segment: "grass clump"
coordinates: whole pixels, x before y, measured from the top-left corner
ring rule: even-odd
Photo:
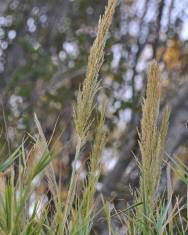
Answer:
[[[105,99],[103,102],[102,109],[100,113],[95,112],[97,107],[96,98],[97,93],[102,86],[97,78],[104,59],[104,50],[107,34],[110,26],[117,2],[116,0],[109,0],[104,14],[99,21],[97,36],[90,51],[86,76],[85,80],[79,90],[76,103],[74,107],[74,119],[76,138],[76,151],[68,193],[66,200],[62,201],[61,188],[57,183],[51,162],[55,156],[55,152],[53,148],[53,144],[46,141],[41,125],[36,115],[34,118],[38,132],[37,137],[28,136],[18,149],[4,161],[0,163],[0,235],[89,235],[91,232],[95,217],[97,213],[96,210],[95,192],[100,172],[100,157],[106,142],[106,131],[104,127],[105,119]],[[125,234],[134,235],[149,235],[186,234],[188,230],[187,216],[182,217],[181,212],[187,205],[187,201],[183,208],[180,204],[180,200],[178,198],[173,208],[172,205],[171,197],[156,196],[158,191],[165,146],[165,138],[167,134],[169,118],[169,109],[166,108],[162,117],[161,122],[159,117],[161,90],[161,84],[159,66],[154,60],[149,66],[148,71],[148,80],[146,93],[146,97],[143,102],[142,111],[141,129],[139,135],[139,144],[141,153],[140,174],[140,186],[138,192],[138,198],[134,198],[134,203],[127,208],[111,213],[110,204],[102,198],[103,208],[100,208],[106,216],[108,231],[110,235],[119,233],[114,228],[112,221],[115,216],[120,219],[125,228]],[[92,142],[88,175],[84,182],[81,192],[78,196],[76,192],[79,174],[76,169],[76,161],[79,159],[82,149],[91,136],[93,137]],[[179,161],[170,158],[173,163],[172,168],[184,183],[188,184],[187,175],[187,167]],[[37,185],[45,178],[48,184],[48,188],[52,196],[52,201],[46,201],[45,195],[38,195],[36,191]],[[25,146],[28,140],[34,142],[31,148]],[[172,223],[178,217],[179,223]],[[53,200],[53,208],[50,206]],[[16,160],[15,167],[12,166]]]

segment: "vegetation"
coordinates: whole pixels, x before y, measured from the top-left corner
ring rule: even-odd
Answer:
[[[57,182],[53,166],[53,162],[58,154],[57,149],[57,142],[52,135],[48,142],[36,114],[33,116],[37,130],[37,136],[28,134],[14,152],[1,160],[0,165],[0,235],[37,235],[41,234],[54,235],[88,235],[95,232],[94,228],[95,224],[102,220],[107,226],[109,235],[120,234],[120,232],[113,223],[113,217],[117,218],[121,224],[122,234],[137,235],[152,235],[188,234],[188,198],[176,198],[172,188],[171,170],[184,184],[188,185],[187,174],[187,166],[180,160],[166,154],[165,149],[165,140],[168,130],[170,111],[166,108],[161,118],[160,113],[160,107],[162,84],[160,70],[156,61],[151,61],[148,70],[146,96],[142,105],[142,117],[138,140],[141,154],[141,162],[138,161],[140,183],[138,190],[132,189],[132,204],[125,208],[111,209],[109,201],[101,195],[96,195],[96,187],[101,173],[100,158],[107,140],[107,132],[105,126],[106,104],[106,98],[103,97],[100,109],[96,98],[103,86],[98,78],[99,71],[103,63],[105,46],[108,32],[117,4],[117,0],[109,0],[104,14],[100,19],[96,38],[90,51],[86,76],[78,92],[73,114],[75,133],[75,153],[68,191],[65,199],[62,194],[61,183]],[[78,179],[81,173],[76,166],[84,149],[89,142],[91,146],[89,156],[88,172],[81,185]],[[164,164],[168,170],[167,192],[161,193],[160,188],[160,182]],[[47,191],[40,193],[39,186],[47,184]]]

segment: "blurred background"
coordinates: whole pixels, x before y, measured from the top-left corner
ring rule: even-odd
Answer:
[[[0,116],[1,134],[0,138],[1,158],[14,149],[28,132],[33,134],[35,130],[32,113],[36,112],[47,138],[49,140],[55,128],[54,138],[61,135],[56,144],[58,155],[53,164],[58,178],[61,173],[63,190],[62,194],[66,197],[72,162],[74,157],[74,129],[72,117],[72,108],[79,86],[83,80],[85,75],[89,50],[96,35],[97,25],[99,17],[104,11],[107,0],[0,0]],[[102,169],[100,180],[97,186],[97,191],[101,191],[117,207],[127,203],[131,200],[129,186],[138,187],[138,172],[133,153],[139,158],[139,154],[137,130],[139,126],[141,115],[141,104],[146,84],[146,71],[148,62],[154,58],[158,61],[161,68],[163,93],[161,111],[167,103],[171,108],[170,124],[166,147],[168,154],[176,154],[187,163],[187,147],[188,131],[185,124],[188,118],[188,0],[121,0],[118,5],[112,26],[108,36],[105,52],[105,60],[99,78],[102,82],[104,89],[98,94],[98,102],[100,107],[102,94],[106,93],[107,99],[107,115],[106,126],[109,132],[108,142],[101,159]],[[79,162],[77,162],[81,181],[87,174],[87,164],[89,146],[85,148]],[[161,183],[161,188],[164,189],[165,181],[165,176]],[[177,186],[177,191],[181,187],[178,183],[174,182]],[[39,192],[43,192],[45,188],[39,188]]]

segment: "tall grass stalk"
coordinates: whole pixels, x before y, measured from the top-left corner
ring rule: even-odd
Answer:
[[[109,0],[104,15],[100,18],[98,26],[98,30],[96,38],[91,48],[89,57],[88,62],[86,77],[79,91],[77,96],[77,100],[76,104],[74,108],[74,118],[76,133],[77,140],[76,151],[74,162],[78,160],[81,149],[83,145],[86,141],[92,125],[93,121],[94,121],[93,112],[96,107],[96,103],[95,98],[96,98],[96,94],[100,88],[100,82],[98,81],[98,77],[99,71],[103,63],[104,57],[104,49],[106,41],[107,34],[110,26],[117,2],[117,0]],[[63,219],[63,229],[65,232],[66,227],[67,219],[70,213],[74,199],[75,195],[77,178],[76,174],[75,163],[73,167],[70,185],[67,198],[67,203],[66,201],[64,210]]]
[[[161,86],[160,73],[159,68],[157,62],[153,61],[149,66],[148,71],[148,80],[146,93],[146,97],[143,102],[142,109],[143,113],[141,123],[141,133],[139,133],[140,140],[139,142],[141,153],[142,158],[141,173],[142,173],[140,189],[141,195],[141,201],[143,201],[143,206],[142,212],[145,218],[150,217],[156,201],[155,193],[157,191],[160,178],[161,171],[161,167],[163,156],[164,143],[167,132],[168,127],[169,115],[169,110],[170,109],[166,108],[163,116],[161,126],[159,129],[157,128],[159,120],[159,112],[161,92]]]

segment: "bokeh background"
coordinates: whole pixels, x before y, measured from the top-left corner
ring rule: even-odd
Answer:
[[[97,26],[99,17],[104,11],[107,0],[0,0],[0,116],[1,134],[0,138],[1,154],[1,159],[14,149],[22,140],[27,133],[33,134],[35,130],[32,113],[36,112],[48,140],[56,128],[54,138],[58,138],[56,145],[58,155],[53,163],[58,178],[61,173],[62,185],[62,194],[66,197],[72,162],[74,157],[74,127],[72,117],[72,109],[79,86],[84,79],[90,47],[96,35]],[[162,75],[163,95],[161,109],[167,104],[171,106],[171,114],[169,132],[167,138],[166,151],[170,154],[177,155],[187,162],[187,143],[188,131],[185,124],[188,119],[188,14],[188,0],[120,0],[117,8],[112,26],[109,33],[106,47],[105,60],[99,78],[102,82],[104,89],[100,91],[97,99],[100,107],[102,97],[104,93],[107,97],[107,111],[106,124],[109,134],[107,145],[101,158],[102,170],[100,181],[97,186],[97,191],[101,191],[117,207],[127,203],[131,200],[129,186],[137,187],[139,182],[137,165],[134,158],[133,153],[139,158],[139,154],[137,130],[139,126],[141,115],[141,106],[146,84],[146,70],[149,61],[155,58],[159,63]],[[82,180],[87,174],[87,164],[89,148],[89,142],[88,147],[84,149],[80,160],[76,163]],[[161,190],[165,188],[165,176],[161,183]],[[40,187],[38,191],[43,193],[45,189]],[[181,187],[178,183],[174,182],[177,186],[177,191]]]

